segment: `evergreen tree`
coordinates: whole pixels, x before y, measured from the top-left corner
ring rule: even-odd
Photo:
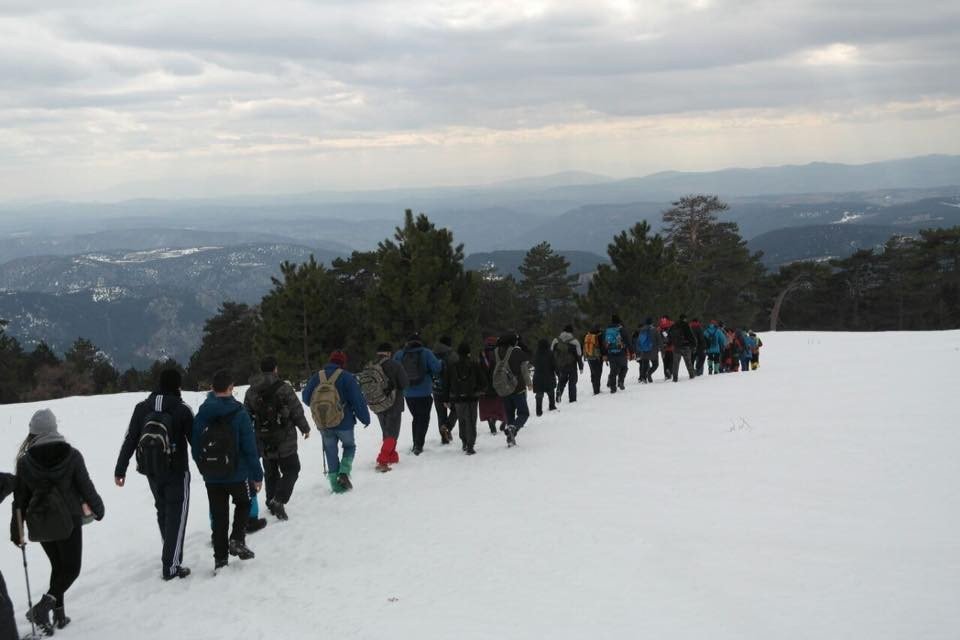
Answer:
[[[257,341],[260,353],[276,355],[280,369],[303,380],[325,363],[330,351],[343,346],[353,320],[341,312],[337,278],[312,256],[308,261],[299,265],[287,262],[281,265],[282,279],[273,278],[273,288],[262,300],[260,306],[261,323]]]
[[[398,340],[418,330],[428,340],[449,334],[455,341],[468,337],[476,337],[477,317],[477,280],[474,273],[463,271],[463,245],[454,245],[452,233],[446,229],[437,229],[423,213],[414,218],[412,211],[406,210],[404,227],[398,227],[393,240],[384,240],[378,246],[379,279],[370,298],[369,312],[379,339]]]
[[[480,268],[476,273],[478,304],[478,314],[477,323],[480,333],[484,336],[500,336],[510,332],[523,332],[525,321],[519,291],[519,285],[512,276],[502,276],[491,263]]]
[[[679,307],[677,311],[700,316],[709,314],[735,324],[746,325],[762,307],[759,290],[764,271],[759,254],[751,254],[735,223],[718,221],[718,215],[729,208],[717,196],[691,195],[674,202],[672,208],[662,213],[665,226],[664,239],[673,250],[678,266],[682,290],[676,302]]]
[[[206,321],[201,345],[197,351],[191,356],[188,369],[190,379],[198,382],[209,383],[217,370],[224,369],[231,371],[236,384],[246,384],[250,375],[259,371],[259,359],[255,351],[255,338],[259,323],[257,310],[245,304],[225,301],[220,307],[217,314]]]
[[[145,381],[144,375],[134,367],[130,367],[119,376],[118,383],[118,390],[125,392],[134,392],[148,390]]]
[[[572,321],[575,310],[575,299],[573,286],[577,278],[568,273],[569,263],[565,257],[556,253],[548,242],[542,242],[529,250],[519,268],[522,278],[519,287],[519,291],[526,316],[524,326],[517,329],[524,333],[532,332],[537,337],[552,336],[558,332],[558,326],[562,326]]]
[[[0,368],[0,404],[20,402],[20,396],[24,386],[22,377],[24,366],[24,354],[21,346],[15,338],[6,334],[7,321],[0,319],[0,360],[3,364]]]
[[[580,309],[591,322],[603,326],[608,322],[612,313],[618,313],[628,326],[637,326],[648,316],[657,316],[663,313],[671,314],[676,307],[680,289],[678,271],[673,251],[659,234],[651,235],[651,228],[645,220],[618,234],[607,248],[611,264],[600,264],[587,292],[580,300]]]
[[[91,341],[84,338],[78,338],[66,353],[64,359],[67,370],[84,379],[89,378],[93,387],[91,393],[97,394],[113,392],[116,388],[116,383],[119,376],[108,355],[97,348]],[[85,383],[78,383],[77,388],[83,387]],[[49,381],[56,378],[48,378]]]

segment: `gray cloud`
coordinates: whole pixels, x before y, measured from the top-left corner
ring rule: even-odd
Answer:
[[[322,167],[324,154],[347,156],[367,169],[363,178],[372,185],[398,173],[390,165],[403,152],[410,172],[427,177],[451,171],[451,152],[477,180],[498,177],[521,156],[527,173],[570,168],[625,170],[670,168],[638,164],[620,142],[632,138],[635,146],[673,138],[689,154],[687,165],[703,164],[710,155],[687,144],[693,135],[706,149],[731,138],[745,141],[744,160],[761,157],[771,126],[793,136],[798,145],[834,126],[848,127],[820,157],[843,157],[861,122],[912,123],[916,138],[902,137],[902,156],[928,149],[930,132],[941,126],[941,151],[959,152],[954,120],[960,91],[951,79],[960,76],[960,4],[933,0],[916,3],[812,0],[793,2],[699,0],[516,2],[339,1],[215,2],[10,1],[0,5],[0,189],[42,192],[50,180],[23,181],[23,165],[42,166],[45,158],[99,168],[95,181],[104,187],[128,179],[116,164],[135,160],[145,173],[161,176],[209,170],[215,159],[233,175],[243,175],[252,157],[293,174],[284,184],[311,175],[311,153]],[[779,140],[767,146],[768,162],[793,160]],[[563,165],[537,155],[563,148]],[[292,168],[279,158],[293,156],[305,162]],[[599,157],[606,166],[590,166]]]

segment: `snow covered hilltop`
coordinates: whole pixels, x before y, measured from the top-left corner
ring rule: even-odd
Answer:
[[[960,432],[957,428],[955,392],[960,332],[865,334],[783,333],[765,335],[761,366],[756,372],[640,386],[633,365],[625,394],[590,396],[588,379],[581,379],[581,401],[528,423],[518,448],[506,450],[503,438],[480,434],[475,457],[463,456],[458,447],[442,448],[432,427],[424,456],[405,456],[392,474],[373,472],[380,429],[359,430],[353,493],[333,496],[323,477],[319,437],[300,444],[304,470],[289,508],[290,522],[275,522],[247,540],[258,556],[212,577],[206,495],[195,473],[185,563],[196,571],[189,579],[163,583],[157,570],[159,543],[152,500],[144,478],[132,473],[125,489],[113,487],[113,464],[137,394],[68,399],[43,403],[0,406],[0,443],[9,471],[32,412],[47,405],[59,416],[61,432],[80,448],[106,504],[106,519],[85,528],[84,572],[71,591],[69,638],[102,640],[236,637],[441,639],[452,638],[680,638],[701,639],[956,638],[960,630]],[[19,551],[9,544],[0,561],[21,625],[26,604]],[[47,564],[38,545],[28,547],[35,598],[45,586]],[[409,448],[409,414],[405,414],[401,444]],[[184,394],[195,409],[202,394]]]

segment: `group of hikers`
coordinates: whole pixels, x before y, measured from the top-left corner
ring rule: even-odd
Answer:
[[[375,358],[355,374],[347,370],[347,353],[334,350],[325,366],[311,376],[299,394],[280,374],[276,357],[264,357],[241,402],[234,397],[234,379],[226,369],[213,374],[211,390],[195,414],[181,397],[181,375],[175,368],[161,372],[158,388],[134,408],[114,470],[115,485],[124,487],[131,458],[146,478],[153,496],[162,543],[160,572],[164,581],[186,578],[191,570],[183,564],[184,538],[189,508],[192,457],[206,485],[215,574],[234,557],[246,561],[256,556],[246,543],[246,536],[268,524],[260,515],[259,493],[268,511],[280,522],[289,519],[287,508],[299,476],[298,437],[311,437],[307,407],[322,438],[325,472],[333,493],[349,492],[356,449],[354,432],[357,421],[367,427],[374,412],[382,429],[382,444],[376,460],[376,471],[387,472],[399,461],[398,440],[404,407],[412,415],[412,455],[422,455],[433,410],[436,414],[441,445],[449,445],[456,427],[465,455],[476,454],[477,424],[485,421],[492,435],[503,433],[510,448],[531,417],[526,393],[534,391],[536,416],[556,408],[566,394],[568,402],[577,402],[577,378],[588,366],[594,394],[601,393],[604,361],[609,367],[606,385],[611,394],[624,389],[630,360],[639,362],[639,383],[650,384],[662,358],[664,377],[677,383],[681,359],[691,380],[702,374],[706,362],[708,375],[757,369],[761,342],[753,332],[727,328],[721,322],[662,318],[655,323],[651,317],[631,335],[616,314],[606,328],[594,327],[579,340],[570,324],[552,340],[540,339],[533,351],[515,334],[487,337],[477,351],[466,341],[455,348],[450,337],[441,337],[432,350],[416,332],[397,351],[388,342],[378,345]],[[23,550],[27,540],[40,542],[51,564],[50,587],[35,605],[30,601],[26,618],[45,636],[68,625],[63,596],[80,574],[83,525],[104,518],[104,504],[88,475],[82,455],[62,438],[55,415],[47,408],[32,415],[27,436],[17,454],[16,475],[0,474],[0,499],[13,493],[12,541]],[[0,575],[0,640],[18,637],[11,602]]]

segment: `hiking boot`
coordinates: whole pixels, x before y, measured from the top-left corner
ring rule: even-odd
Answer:
[[[474,455],[477,453],[476,452],[473,447],[467,447],[465,450],[466,455]]]
[[[378,463],[375,468],[375,470],[379,472],[384,473],[391,471],[391,467],[387,464],[383,463]]]
[[[263,518],[257,518],[253,519],[249,519],[247,524],[246,531],[248,534],[257,532],[261,530],[267,526],[267,520]]]
[[[497,429],[496,424],[495,422],[488,425],[490,430],[491,435],[496,435],[497,433]]]
[[[163,576],[163,581],[170,581],[178,578],[182,579],[187,577],[191,574],[191,570],[189,568],[180,566],[182,567],[177,567],[176,571],[172,574]],[[56,617],[56,610],[54,614]]]
[[[508,425],[505,429],[505,431],[508,447],[512,447],[517,443],[515,438],[517,431],[516,427],[512,425]]]
[[[28,621],[36,625],[44,635],[51,636],[54,632],[54,628],[50,618],[50,614],[56,607],[56,600],[51,594],[44,594],[40,601],[25,613]]]
[[[440,426],[439,430],[441,435],[441,444],[445,445],[450,443],[452,441],[451,430],[446,426]]]
[[[423,450],[424,449],[417,447],[412,448],[412,453],[416,456],[418,456],[422,454]]]
[[[284,521],[288,520],[288,516],[285,510],[285,506],[281,503],[275,499],[268,502],[268,507],[270,510],[278,520]]]
[[[213,573],[215,577],[220,570],[228,566],[228,560],[226,559],[219,560],[215,559],[215,564]]]
[[[342,487],[344,491],[352,490],[353,487],[348,475],[345,473],[339,473],[337,477],[337,483]]]
[[[247,547],[244,542],[233,539],[229,541],[229,555],[236,556],[241,560],[246,560],[253,559],[255,556],[254,552]]]
[[[618,389],[621,390],[625,390],[625,387],[623,383],[621,383],[618,385]]]
[[[647,379],[647,382],[651,384],[653,384],[653,376],[651,375],[649,375]]]
[[[67,616],[66,616],[64,607],[58,607],[53,610],[53,622],[56,628],[61,630],[71,623],[71,619]]]

